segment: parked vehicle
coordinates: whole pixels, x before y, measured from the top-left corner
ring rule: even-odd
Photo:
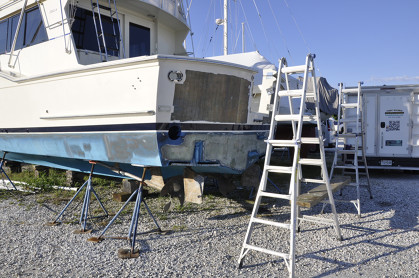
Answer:
[[[365,133],[365,143],[368,166],[374,168],[419,169],[419,84],[417,85],[378,86],[362,87],[363,115],[363,121]]]

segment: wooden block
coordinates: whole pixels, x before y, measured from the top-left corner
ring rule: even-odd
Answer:
[[[124,202],[128,200],[128,199],[131,195],[131,193],[122,192],[120,193],[113,193],[113,199],[118,202]],[[131,201],[135,201],[136,200],[135,196]]]
[[[316,187],[312,189],[306,193],[299,196],[298,195],[297,204],[300,206],[308,208],[311,208],[319,203],[326,198],[328,194],[327,193],[326,185],[322,183],[322,185]],[[334,192],[338,190],[344,186],[350,183],[350,177],[340,176],[332,179],[330,182],[332,192]]]
[[[204,178],[204,177],[195,173],[191,170],[187,168],[185,168],[183,181],[184,185],[185,200],[186,202],[190,202],[198,204],[202,204],[203,200]]]

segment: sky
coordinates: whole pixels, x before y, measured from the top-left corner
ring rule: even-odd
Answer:
[[[338,83],[343,82],[345,86],[356,86],[360,80],[367,86],[378,85],[419,84],[419,0],[259,0],[229,0],[230,5],[229,20],[229,53],[242,52],[242,39],[241,35],[242,21],[245,25],[245,51],[257,51],[277,66],[280,57],[286,57],[289,65],[301,65],[305,63],[305,58],[308,53],[316,54],[315,64],[317,76],[324,76],[332,87],[338,88]],[[190,24],[193,35],[193,49],[190,35],[187,40],[187,51],[194,52],[195,58],[223,55],[223,27],[215,25],[215,19],[223,17],[223,0],[186,0],[190,5]]]

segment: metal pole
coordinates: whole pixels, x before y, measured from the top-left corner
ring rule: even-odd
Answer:
[[[224,28],[224,55],[228,55],[228,0],[224,0],[224,22],[223,20]]]
[[[243,21],[242,23],[242,52],[245,53],[245,36],[244,38],[245,30],[245,26]]]
[[[25,11],[27,4],[28,0],[25,0],[25,1],[22,8],[19,20],[14,37],[14,38],[10,54],[9,61],[8,63],[9,67],[12,67],[12,59],[15,48],[21,25]]]

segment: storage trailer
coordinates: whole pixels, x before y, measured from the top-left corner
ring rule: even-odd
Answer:
[[[363,108],[362,117],[365,133],[364,139],[368,168],[386,169],[419,170],[419,83],[418,85],[372,86],[362,86],[362,106]],[[356,97],[356,95],[352,95],[349,97]],[[350,145],[350,140],[346,143]]]

